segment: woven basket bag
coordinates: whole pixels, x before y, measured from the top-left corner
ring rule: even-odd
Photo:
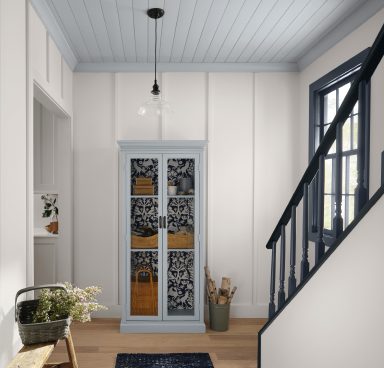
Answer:
[[[69,333],[69,328],[71,321],[70,317],[63,319],[50,322],[37,323],[33,323],[33,314],[37,309],[39,301],[38,299],[23,301],[17,303],[17,300],[20,295],[27,292],[40,289],[62,289],[66,291],[65,286],[60,284],[55,284],[51,285],[45,285],[28,287],[18,291],[15,298],[15,320],[18,324],[19,334],[24,345],[49,342],[54,341],[68,337]]]

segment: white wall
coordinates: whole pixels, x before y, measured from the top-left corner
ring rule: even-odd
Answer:
[[[27,112],[26,89],[26,27],[25,23],[26,7],[24,0],[0,0],[0,179],[0,308],[0,367],[4,367],[21,345],[14,319],[14,298],[17,291],[26,286],[26,211],[27,207],[26,190],[26,116]]]
[[[382,309],[384,298],[380,285],[384,277],[384,269],[381,264],[384,254],[381,228],[384,215],[384,200],[382,197],[379,201],[340,245],[326,262],[294,299],[286,307],[283,312],[268,328],[263,334],[261,340],[261,368],[345,367],[354,368],[366,367],[379,368],[384,367],[384,357],[382,351],[384,320]]]
[[[80,285],[97,284],[103,287],[102,302],[112,307],[110,313],[119,316],[118,299],[118,243],[117,150],[116,139],[208,139],[208,207],[207,211],[208,263],[214,276],[218,279],[225,275],[231,277],[239,289],[232,306],[232,315],[245,317],[266,315],[268,296],[269,252],[264,251],[266,241],[288,199],[296,180],[292,172],[293,148],[296,140],[292,127],[296,122],[298,78],[296,73],[164,73],[160,75],[160,86],[166,99],[171,103],[175,112],[162,120],[148,121],[135,114],[140,104],[148,99],[153,77],[152,73],[75,73],[74,81],[75,212],[75,282]],[[270,187],[279,180],[281,174],[285,177],[284,186]],[[266,208],[271,210],[268,216],[264,216]],[[267,109],[273,106],[273,113]],[[187,85],[189,93],[184,92]]]

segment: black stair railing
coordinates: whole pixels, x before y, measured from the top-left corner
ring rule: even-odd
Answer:
[[[308,188],[316,176],[317,190],[317,235],[315,243],[315,266],[320,264],[325,253],[324,232],[324,160],[331,146],[336,142],[335,176],[335,210],[332,221],[336,237],[335,242],[343,234],[342,201],[342,142],[343,126],[358,100],[362,101],[365,97],[364,92],[364,84],[369,83],[373,74],[381,60],[384,52],[384,25],[380,31],[358,73],[318,148],[309,164],[267,243],[266,247],[272,250],[269,312],[270,321],[284,307],[288,300],[293,298],[297,289],[317,268],[311,271],[308,256],[309,237],[308,232],[308,222],[309,204]],[[364,177],[366,148],[361,140],[358,143],[359,156],[357,166],[358,171],[357,185],[355,193],[356,197],[355,215],[357,216],[368,201],[369,196]],[[296,209],[302,201],[303,212],[302,237],[302,255],[300,265],[300,278],[298,286],[295,275],[296,259]],[[286,248],[285,229],[289,222],[291,226],[290,231],[290,263],[288,285],[288,298],[286,298],[285,287],[285,268]],[[279,281],[277,308],[275,303],[276,271],[276,261],[279,265]],[[360,122],[363,114],[370,114],[363,109],[364,103],[359,103],[359,118]],[[276,260],[276,247],[280,239],[280,259]],[[384,174],[382,174],[382,183],[384,183]],[[362,124],[358,124],[360,130]]]

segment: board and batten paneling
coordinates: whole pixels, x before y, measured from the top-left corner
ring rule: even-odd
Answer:
[[[287,142],[295,137],[287,133],[287,128],[295,123],[288,105],[297,101],[290,96],[296,94],[297,75],[288,73],[273,74],[274,83],[267,87],[267,78],[261,79],[257,88],[256,83],[261,74],[245,73],[162,73],[158,79],[165,98],[171,103],[174,113],[157,121],[147,120],[136,115],[140,104],[148,99],[153,81],[153,73],[122,73],[116,74],[76,73],[74,87],[75,165],[75,281],[80,285],[99,283],[104,291],[99,301],[112,307],[107,315],[120,316],[117,304],[118,282],[118,232],[117,228],[118,204],[116,140],[169,139],[208,139],[208,157],[207,234],[208,264],[218,283],[223,275],[231,277],[233,284],[240,287],[231,307],[232,315],[239,317],[266,316],[268,300],[268,284],[265,272],[269,265],[269,253],[265,251],[265,243],[272,225],[266,228],[257,223],[271,202],[265,192],[255,197],[255,191],[268,189],[270,185],[263,176],[265,170],[257,172],[257,162],[265,160],[262,147],[272,152],[274,146],[282,152],[287,162],[290,158],[284,150],[295,142]],[[276,186],[272,203],[276,207],[273,213],[280,213],[288,200],[285,191]],[[262,98],[281,107],[269,117],[270,112],[261,106],[257,112],[257,100],[263,92]],[[280,172],[272,170],[268,174],[268,179],[275,183],[280,177]],[[266,162],[273,167],[279,164],[280,157],[273,155]],[[289,171],[290,163],[286,162],[287,167],[285,173],[287,184],[294,181]],[[255,142],[262,145],[257,152]],[[259,136],[269,140],[261,142]],[[186,85],[189,92],[185,93]]]
[[[100,73],[98,74],[75,74],[74,105],[75,109],[74,126],[74,236],[75,240],[74,259],[74,282],[80,286],[97,285],[102,287],[103,291],[102,302],[110,306],[118,305],[118,237],[117,218],[118,214],[117,191],[118,174],[117,169],[117,151],[114,121],[114,74]]]
[[[28,18],[29,38],[29,48],[30,52],[29,59],[32,80],[40,86],[60,108],[64,110],[68,115],[72,116],[72,80],[73,76],[71,70],[63,58],[59,50],[49,34],[46,28],[37,14],[31,4],[29,4]]]

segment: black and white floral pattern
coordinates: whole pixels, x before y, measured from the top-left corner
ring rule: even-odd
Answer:
[[[157,279],[158,275],[158,252],[152,251],[142,251],[138,252],[131,252],[131,276],[134,277],[135,275],[136,268],[143,265],[150,266],[153,270],[153,277]]]
[[[136,183],[136,178],[140,177],[151,178],[155,189],[155,194],[158,194],[158,159],[131,159],[131,193],[133,193],[133,187]]]
[[[178,251],[172,251],[168,253],[168,310],[190,310],[194,308],[194,252]]]
[[[156,231],[158,230],[158,199],[154,198],[131,198],[131,226],[132,230],[137,230],[146,227],[150,228]]]
[[[181,227],[185,230],[193,231],[194,217],[194,198],[170,198],[168,201],[168,230],[175,232],[182,230]]]
[[[195,164],[194,159],[169,159],[167,167],[168,177],[168,181],[171,181],[175,185],[179,185],[181,178],[190,178],[194,179]]]

